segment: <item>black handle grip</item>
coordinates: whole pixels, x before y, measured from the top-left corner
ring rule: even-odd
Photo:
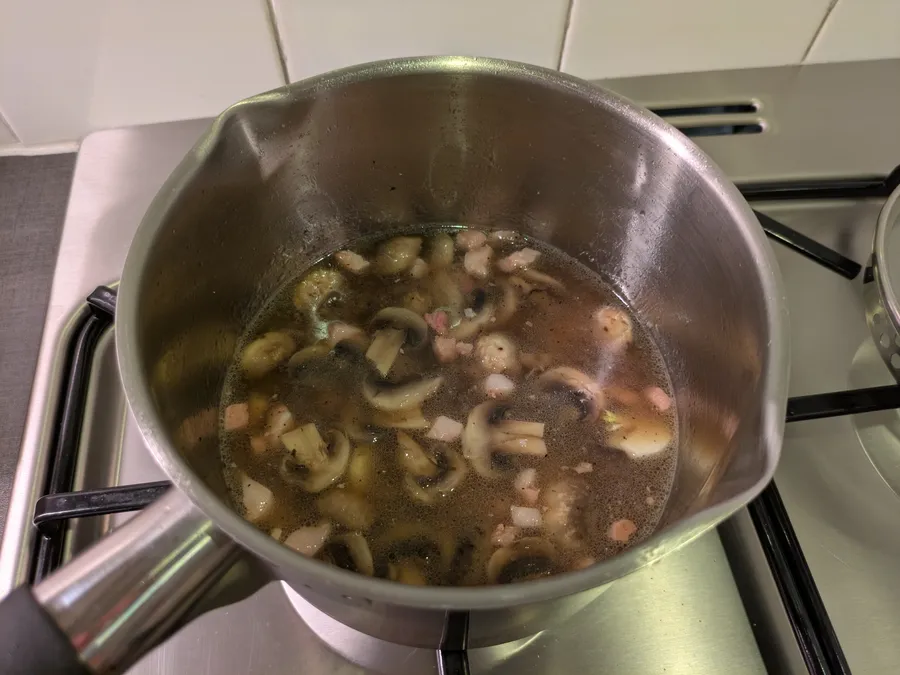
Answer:
[[[80,659],[70,640],[35,598],[30,588],[25,586],[13,590],[0,604],[0,673],[7,675],[90,675],[90,672]]]

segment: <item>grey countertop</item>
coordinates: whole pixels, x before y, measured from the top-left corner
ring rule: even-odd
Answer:
[[[11,484],[14,476],[46,311],[52,277],[76,156],[71,154],[25,157],[0,157],[0,534],[4,526]]]

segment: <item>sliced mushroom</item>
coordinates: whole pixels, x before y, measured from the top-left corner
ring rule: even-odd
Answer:
[[[446,270],[442,269],[438,269],[431,275],[430,294],[433,305],[437,307],[443,307],[458,312],[462,310],[465,299],[464,294],[458,284]]]
[[[397,432],[398,459],[401,466],[406,472],[418,478],[434,478],[439,472],[437,460],[426,452],[419,444],[408,435],[402,432]]]
[[[335,488],[321,495],[316,501],[317,508],[321,514],[330,518],[351,530],[360,531],[368,530],[374,522],[374,510],[368,498],[352,490]]]
[[[435,480],[417,480],[410,474],[406,475],[405,484],[412,497],[423,504],[434,504],[440,497],[444,497],[455,491],[463,481],[468,472],[468,466],[461,456],[455,451],[445,449],[442,454],[446,465],[442,467],[440,474]]]
[[[375,270],[379,275],[392,276],[402,273],[412,267],[419,255],[422,244],[422,237],[404,236],[398,236],[385,241],[378,247],[375,259]]]
[[[530,580],[549,576],[559,571],[558,554],[551,543],[538,537],[526,537],[515,541],[512,545],[498,549],[491,555],[486,567],[486,574],[489,582],[499,584]]]
[[[448,335],[458,340],[466,340],[471,338],[478,334],[483,328],[491,324],[491,320],[495,317],[496,306],[492,301],[486,300],[480,310],[473,316],[464,318],[449,330]]]
[[[314,557],[324,545],[331,533],[332,529],[331,523],[327,521],[323,521],[316,525],[302,527],[289,534],[283,543],[288,547],[307,557]]]
[[[604,418],[610,430],[607,439],[607,444],[626,453],[631,459],[639,459],[655,455],[665,450],[669,445],[672,439],[672,427],[664,418],[656,414],[649,414],[633,415],[625,413],[607,413]]]
[[[375,409],[386,412],[395,412],[407,410],[421,406],[425,401],[439,390],[445,379],[441,376],[436,376],[402,384],[396,384],[367,380],[363,386],[363,393],[365,398]]]
[[[278,331],[271,331],[249,343],[244,349],[241,355],[241,369],[248,378],[259,378],[270,372],[291,355],[297,347],[294,339],[286,333]]]
[[[529,435],[533,432],[543,434],[543,425],[538,423],[502,420],[503,427],[497,428],[494,423],[494,415],[500,409],[495,401],[487,401],[478,405],[470,411],[462,436],[462,444],[463,454],[478,474],[486,478],[495,478],[499,475],[492,466],[492,456],[493,452],[539,456],[545,456],[547,452],[546,445],[540,437]]]
[[[321,559],[343,569],[369,576],[374,576],[374,561],[368,544],[361,534],[353,532],[334,537],[325,546],[321,555]]]
[[[580,411],[581,419],[596,420],[605,402],[603,390],[595,380],[586,374],[576,369],[565,366],[559,366],[546,371],[539,377],[538,381],[545,390],[557,390],[569,393]]]
[[[370,266],[370,262],[357,253],[349,250],[344,250],[334,253],[335,260],[340,267],[356,275],[364,274]]]
[[[560,293],[566,290],[563,283],[551,276],[533,269],[524,269],[519,272],[519,276],[536,288]]]
[[[366,493],[371,489],[375,475],[373,449],[370,444],[361,444],[354,448],[348,467],[346,474],[346,482],[348,487],[362,493]]]
[[[295,287],[293,298],[294,305],[300,310],[314,310],[331,295],[338,292],[344,287],[345,281],[342,275],[337,270],[325,268],[320,268],[310,271]]]
[[[414,350],[421,347],[428,338],[428,327],[424,319],[419,315],[407,309],[399,307],[389,307],[379,311],[372,320],[372,326],[376,332],[371,344],[366,352],[366,356],[375,366],[381,375],[387,375],[403,346],[407,345]]]
[[[369,338],[365,331],[361,328],[341,321],[332,321],[328,323],[327,332],[327,344],[333,347],[343,343],[348,343],[355,347],[361,351],[365,351],[369,346]]]
[[[249,521],[255,523],[265,518],[271,514],[275,504],[274,496],[271,490],[262,484],[252,479],[248,476],[242,474],[240,481],[242,492],[242,504],[244,511],[244,517]]]
[[[494,318],[494,326],[499,327],[508,322],[518,309],[523,295],[525,295],[511,280],[503,278],[499,281],[498,285],[501,291],[501,297]]]
[[[350,453],[350,445],[346,436],[338,431],[332,430],[328,433],[329,443],[323,451],[326,459],[314,468],[301,463],[302,457],[296,458],[288,454],[283,458],[279,473],[284,481],[292,485],[297,485],[307,492],[317,493],[327,488],[341,477],[347,469]]]
[[[519,371],[520,367],[518,360],[516,345],[506,334],[494,332],[480,337],[476,340],[474,354],[475,360],[487,373],[515,373]]]
[[[325,357],[330,353],[332,346],[329,341],[324,340],[303,348],[292,355],[288,362],[289,368],[298,368],[312,361]]]
[[[420,563],[425,574],[435,579],[442,579],[448,572],[453,563],[457,543],[445,532],[436,532],[428,526],[418,522],[408,522],[392,527],[377,540],[375,548],[381,558],[386,558],[389,564],[407,560],[414,560]]]
[[[597,340],[613,351],[621,351],[633,342],[633,330],[631,318],[624,309],[612,307],[604,307],[597,311],[593,317],[592,329]]]
[[[454,243],[452,238],[446,233],[441,232],[434,235],[429,238],[428,262],[433,269],[440,269],[448,267],[453,264],[454,254]]]
[[[275,403],[269,409],[267,416],[264,437],[269,447],[276,448],[282,446],[281,436],[295,428],[296,424],[290,410],[282,403]]]
[[[464,460],[455,452],[444,447],[438,448],[435,454],[428,453],[414,440],[403,432],[398,432],[398,458],[401,466],[406,471],[405,484],[412,497],[421,503],[432,504],[440,497],[450,494],[460,485],[467,472],[467,466]]]
[[[425,418],[421,409],[417,407],[395,413],[389,413],[377,411],[373,414],[371,419],[373,424],[379,427],[388,428],[410,430],[423,430],[429,428],[430,422]]]
[[[428,583],[421,565],[417,560],[404,559],[388,565],[388,579],[400,583],[417,586],[426,586]]]
[[[326,453],[326,442],[321,436],[315,424],[309,423],[282,435],[281,440],[285,448],[290,454],[294,461],[306,467],[309,471],[314,472],[322,469],[329,459]]]

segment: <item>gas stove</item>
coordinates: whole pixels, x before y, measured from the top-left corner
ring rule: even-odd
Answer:
[[[788,429],[774,489],[719,528],[653,566],[622,579],[566,624],[520,642],[468,652],[472,673],[692,673],[900,673],[900,648],[892,638],[900,627],[900,589],[894,581],[900,558],[900,538],[893,527],[900,505],[900,394],[869,336],[862,301],[861,270],[870,252],[876,216],[900,159],[900,137],[893,130],[900,111],[900,90],[879,86],[900,77],[900,60],[640,78],[602,83],[651,108],[693,137],[743,189],[772,237],[791,312],[792,364]],[[119,384],[111,322],[101,293],[84,302],[97,286],[115,284],[138,221],[160,185],[209,123],[199,120],[100,132],[85,138],[77,161],[8,520],[0,552],[0,595],[47,572],[126,520],[131,512],[108,513],[146,503],[165,489],[164,477],[143,445]],[[294,592],[244,566],[238,596],[212,595],[200,616],[138,662],[129,673],[302,673],[306,674],[440,673],[435,653],[385,643],[352,631],[317,611]],[[94,491],[62,502],[56,492]],[[141,483],[140,489],[101,490]]]

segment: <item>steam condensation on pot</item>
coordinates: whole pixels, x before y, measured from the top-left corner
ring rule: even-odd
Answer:
[[[236,353],[221,400],[222,451],[233,504],[249,521],[299,553],[364,574],[416,585],[473,585],[517,582],[582,568],[616,554],[649,535],[658,524],[672,486],[676,456],[675,406],[664,364],[649,335],[608,284],[566,255],[511,231],[431,228],[380,240],[359,242],[326,258],[273,297],[252,324]]]

